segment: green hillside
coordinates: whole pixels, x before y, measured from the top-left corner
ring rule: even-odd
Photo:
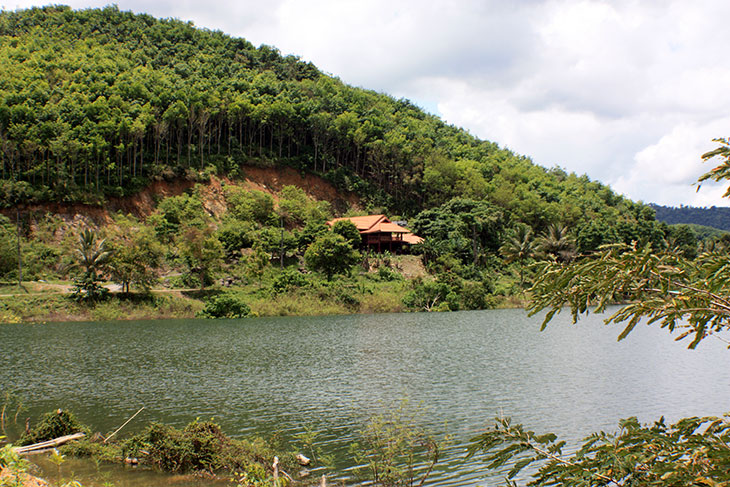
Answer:
[[[598,182],[557,169],[547,170],[518,155],[447,124],[405,100],[349,86],[293,56],[283,56],[272,46],[255,47],[245,40],[194,27],[191,23],[119,11],[116,7],[77,11],[61,6],[0,13],[0,133],[1,183],[0,200],[6,208],[19,200],[97,202],[110,195],[129,195],[153,179],[198,178],[213,171],[235,176],[241,164],[286,165],[325,176],[341,188],[361,193],[371,204],[408,216],[457,196],[488,201],[504,209],[508,216],[542,230],[551,221],[576,225],[597,219],[620,220],[637,207]]]
[[[185,22],[118,11],[116,7],[77,11],[61,6],[0,13],[0,278],[9,294],[18,289],[9,282],[25,282],[42,300],[32,305],[16,296],[0,306],[0,320],[188,316],[261,315],[476,309],[520,303],[539,270],[530,264],[542,261],[569,262],[606,244],[650,243],[655,248],[670,248],[690,257],[726,244],[714,238],[699,247],[694,231],[685,226],[671,227],[655,219],[654,210],[616,194],[609,187],[558,168],[546,169],[523,157],[448,124],[405,100],[347,85],[293,56],[282,56],[276,49],[202,29]],[[333,217],[366,212],[394,215],[425,241],[404,250],[407,255],[382,254],[364,245],[354,226],[330,230],[326,222]],[[149,295],[151,291],[184,299],[182,304]],[[51,299],[48,291],[68,295]]]

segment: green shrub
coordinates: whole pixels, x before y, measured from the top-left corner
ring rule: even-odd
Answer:
[[[307,277],[297,270],[292,268],[287,268],[273,279],[271,287],[274,293],[278,294],[291,291],[291,290],[305,286],[307,283]]]
[[[389,412],[371,417],[366,426],[360,433],[358,442],[352,444],[350,450],[358,465],[354,470],[357,477],[371,485],[386,487],[410,487],[423,485],[439,460],[441,451],[448,442],[448,438],[438,439],[429,431],[419,425],[423,411],[419,408],[411,409],[406,400],[399,408],[390,408]]]
[[[23,434],[17,442],[18,445],[28,445],[53,439],[63,436],[81,432],[89,434],[91,429],[79,422],[77,418],[71,413],[64,410],[59,409],[54,412],[47,413],[42,417],[41,422],[27,433]]]
[[[145,431],[125,441],[122,446],[123,457],[137,457],[141,463],[153,466],[163,471],[180,473],[202,471],[212,472],[223,471],[245,473],[255,471],[259,473],[261,478],[270,476],[270,466],[275,455],[279,456],[282,467],[291,470],[295,465],[294,453],[275,452],[270,444],[260,439],[255,439],[250,441],[231,439],[223,433],[218,425],[210,421],[196,421],[189,424],[182,430],[156,423],[150,424]]]
[[[466,280],[462,283],[460,295],[461,308],[468,310],[478,310],[492,308],[494,303],[489,301],[490,296],[487,288],[483,282]]]
[[[0,485],[6,485],[11,486],[23,484],[21,482],[13,483],[12,477],[18,478],[18,477],[27,470],[29,465],[28,461],[21,458],[13,449],[12,445],[4,445],[0,450],[0,470],[7,469],[10,471],[11,475],[3,476],[3,480],[0,480]],[[5,437],[0,436],[0,440]]]
[[[67,443],[59,448],[60,453],[67,456],[86,458],[92,458],[98,461],[113,463],[122,461],[125,458],[120,444],[115,442],[104,443],[92,438],[86,437],[81,439]]]
[[[243,188],[235,186],[226,186],[224,189],[224,194],[230,215],[237,220],[243,221],[256,222],[262,224],[270,223],[275,221],[276,217],[274,213],[274,200],[272,196],[267,193],[256,190],[247,190]]]
[[[391,281],[402,280],[402,275],[388,267],[382,266],[378,268],[377,275],[378,279],[382,281]]]
[[[174,279],[174,281],[172,277],[170,281],[176,283],[171,287],[194,288],[199,289],[212,284],[214,282],[210,276],[204,276],[204,282],[201,282],[200,277],[189,272],[185,272],[179,276],[179,279]]]
[[[15,235],[15,229],[7,217],[0,215],[0,276],[9,279],[17,278],[17,246],[17,241]]]
[[[38,241],[23,242],[22,248],[23,256],[23,274],[24,280],[47,279],[56,275],[55,270],[61,256],[61,252],[59,249]]]
[[[339,302],[340,302],[349,310],[353,312],[358,310],[360,306],[360,300],[352,294],[351,290],[345,287],[337,288],[336,296]]]
[[[340,274],[349,273],[353,266],[359,263],[361,259],[361,254],[353,249],[344,238],[340,235],[329,233],[319,237],[309,246],[304,255],[304,257],[307,267],[313,270],[321,272],[326,275],[327,281],[331,280],[334,274]]]
[[[98,279],[95,273],[85,273],[82,275],[75,279],[74,280],[71,297],[78,302],[95,302],[105,300],[109,295],[109,289],[99,284]]]
[[[216,235],[226,251],[226,255],[229,259],[232,258],[240,257],[240,250],[244,248],[249,248],[253,245],[254,241],[253,235],[254,231],[254,225],[250,222],[244,222],[232,220],[227,222],[216,230]]]
[[[229,439],[222,433],[219,426],[211,422],[195,422],[190,424],[183,430],[155,423],[151,424],[145,432],[128,440],[124,447],[124,451],[127,456],[142,457],[142,451],[148,452],[144,456],[145,462],[165,471],[173,472],[206,471],[214,471],[222,467],[220,460],[220,454]]]
[[[433,281],[425,281],[419,278],[412,281],[412,290],[407,293],[403,299],[404,304],[410,309],[414,311],[448,311],[451,307],[443,308],[453,296],[453,290],[449,285],[443,282]]]
[[[251,312],[249,305],[245,303],[242,297],[238,294],[234,292],[226,292],[212,297],[206,301],[204,309],[197,316],[207,318],[241,318],[249,316]]]
[[[5,445],[0,451],[0,469],[9,466],[21,460],[19,454],[15,453],[11,445]],[[0,440],[4,440],[6,438],[4,436],[0,436]]]

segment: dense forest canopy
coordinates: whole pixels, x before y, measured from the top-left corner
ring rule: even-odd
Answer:
[[[557,169],[546,170],[527,159],[445,123],[404,100],[347,85],[293,56],[283,56],[274,48],[263,45],[257,48],[243,39],[194,27],[191,23],[124,12],[114,7],[76,11],[59,6],[0,12],[0,198],[6,207],[21,201],[66,201],[98,203],[106,196],[131,194],[153,179],[194,178],[211,171],[235,176],[242,164],[285,165],[323,175],[343,189],[366,195],[370,204],[409,216],[459,197],[484,200],[502,209],[509,220],[521,220],[539,231],[558,221],[575,227],[597,219],[606,221],[635,220],[639,207],[598,182]]]
[[[693,224],[700,225],[726,231],[730,231],[730,208],[724,207],[711,207],[707,208],[687,206],[673,207],[651,204],[656,213],[656,219],[671,224]]]

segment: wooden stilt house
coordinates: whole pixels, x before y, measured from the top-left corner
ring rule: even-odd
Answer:
[[[385,251],[389,251],[393,253],[400,253],[415,244],[421,243],[423,239],[414,234],[407,229],[390,221],[385,215],[373,215],[344,218],[337,218],[326,223],[331,227],[338,221],[345,220],[349,220],[356,226],[360,233],[362,238],[362,247],[379,252]]]

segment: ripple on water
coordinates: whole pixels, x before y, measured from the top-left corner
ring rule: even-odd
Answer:
[[[614,430],[619,418],[635,416],[646,422],[664,415],[670,420],[689,415],[723,414],[730,387],[730,354],[721,344],[708,341],[692,352],[659,329],[642,327],[617,344],[618,327],[602,327],[600,316],[589,316],[576,326],[569,325],[567,316],[560,317],[543,333],[538,332],[540,318],[528,318],[521,309],[479,312],[316,317],[208,321],[189,320],[0,326],[5,365],[0,372],[0,390],[10,390],[25,398],[33,415],[60,407],[68,408],[101,431],[111,431],[144,404],[145,410],[127,432],[150,420],[181,426],[193,419],[214,417],[228,433],[239,436],[281,434],[290,438],[308,427],[320,432],[319,441],[323,449],[336,455],[338,470],[348,475],[353,463],[346,450],[370,416],[387,410],[406,398],[426,409],[422,424],[454,438],[433,478],[436,485],[476,485],[486,480],[478,458],[464,462],[465,443],[501,412],[537,431],[554,431],[573,443],[596,429]]]

